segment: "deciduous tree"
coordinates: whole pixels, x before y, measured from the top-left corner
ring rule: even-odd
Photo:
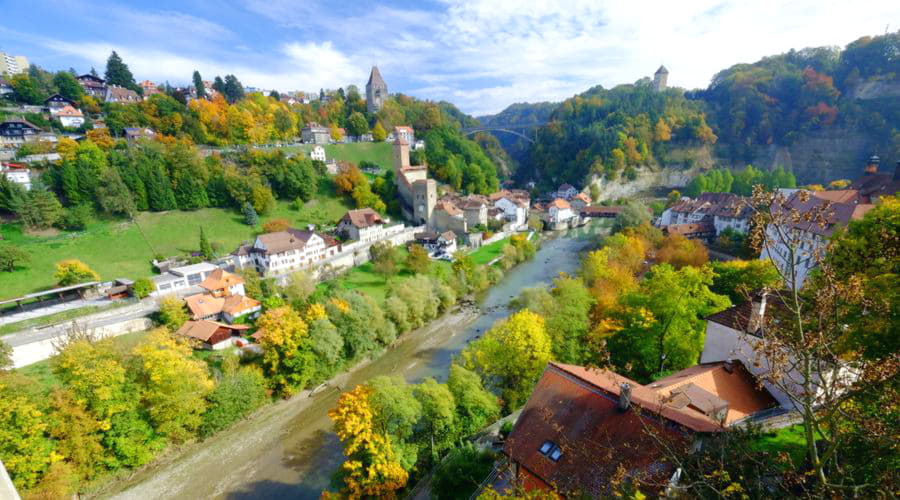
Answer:
[[[30,254],[18,246],[5,243],[0,243],[0,271],[9,272],[15,271],[17,266],[26,266],[31,260]]]
[[[54,277],[60,286],[64,286],[93,281],[98,281],[101,277],[84,263],[76,259],[69,259],[61,261],[56,264],[56,269]]]
[[[289,306],[282,306],[266,311],[257,321],[257,327],[265,333],[260,342],[264,350],[263,365],[271,385],[282,394],[289,395],[304,387],[314,373],[315,361],[309,349],[308,326],[294,309]]]
[[[412,272],[420,274],[424,274],[428,272],[431,263],[427,251],[420,245],[414,244],[409,247],[409,252],[406,259],[406,267]]]

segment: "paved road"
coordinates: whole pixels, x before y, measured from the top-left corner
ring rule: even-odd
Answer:
[[[93,299],[79,299],[66,301],[43,307],[36,307],[31,310],[26,310],[0,316],[0,325],[9,324],[58,313],[64,311],[86,307],[101,307],[109,305],[112,303],[109,299],[104,297]]]

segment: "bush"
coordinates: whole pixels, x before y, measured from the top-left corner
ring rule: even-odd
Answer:
[[[93,214],[92,208],[87,204],[81,204],[70,207],[64,211],[63,217],[60,221],[60,225],[65,229],[71,231],[80,231],[86,229],[92,218]]]
[[[147,278],[142,278],[135,281],[132,289],[134,294],[138,299],[142,299],[150,295],[154,290],[154,286],[152,282]]]
[[[451,451],[446,459],[437,469],[434,474],[431,486],[431,494],[439,500],[460,499],[465,499],[469,498],[491,471],[495,458],[492,453],[478,450],[472,443],[466,443],[458,448]]]
[[[209,406],[204,416],[200,431],[201,435],[205,437],[213,434],[228,427],[262,405],[266,400],[265,380],[261,372],[254,368],[244,367],[233,373],[222,378],[217,386],[208,397]]]

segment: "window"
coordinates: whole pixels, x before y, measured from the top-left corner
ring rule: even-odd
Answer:
[[[539,452],[553,461],[556,462],[560,459],[562,452],[559,446],[554,443],[554,442],[547,440],[539,447]]]
[[[545,441],[541,446],[539,450],[541,454],[547,455],[554,446],[554,444],[550,441]]]
[[[555,462],[559,460],[561,456],[561,452],[560,448],[557,446],[552,450],[549,455],[549,458]]]

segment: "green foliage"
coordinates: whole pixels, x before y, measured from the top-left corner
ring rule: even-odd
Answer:
[[[132,289],[133,293],[138,299],[142,299],[147,297],[154,291],[155,287],[153,283],[150,279],[146,278],[140,278],[134,282]]]
[[[479,450],[473,443],[466,443],[451,451],[448,456],[438,467],[435,471],[431,481],[431,494],[439,500],[464,500],[470,498],[493,468],[495,458],[492,453]]]
[[[75,76],[68,72],[64,71],[59,71],[54,76],[53,83],[61,96],[76,102],[84,95],[83,89],[75,77]]]
[[[243,206],[242,210],[244,218],[244,223],[250,226],[254,226],[258,225],[259,221],[259,217],[256,211],[251,203],[247,202]]]
[[[31,260],[30,254],[17,246],[4,243],[0,243],[0,271],[7,272],[14,272],[18,266],[26,266]]]
[[[452,188],[473,193],[488,194],[497,190],[499,186],[495,164],[487,157],[482,149],[475,143],[462,137],[458,131],[448,126],[441,126],[428,131],[424,136],[426,143],[426,156],[430,172],[438,179],[449,184]]]
[[[753,259],[755,260],[713,261],[710,265],[714,274],[713,282],[709,287],[710,291],[717,294],[728,296],[732,303],[737,304],[747,301],[753,293],[764,288],[779,289],[781,277],[771,260]]]
[[[651,212],[644,204],[636,200],[631,200],[624,205],[622,211],[618,214],[614,220],[612,228],[612,233],[617,233],[629,228],[640,226],[642,224],[651,220]]]
[[[770,171],[764,171],[756,169],[751,164],[744,168],[734,173],[727,169],[713,169],[706,173],[701,173],[692,180],[685,189],[685,194],[692,197],[696,197],[705,192],[730,192],[744,196],[750,196],[754,185],[761,184],[769,190],[780,188],[796,188],[796,179],[793,173],[786,171],[780,166]]]
[[[51,463],[53,451],[53,442],[44,434],[48,424],[42,419],[42,413],[36,404],[23,395],[14,393],[4,384],[0,383],[0,457],[17,488],[28,488],[34,486]]]
[[[477,432],[495,420],[500,415],[500,407],[499,402],[495,396],[484,388],[481,380],[477,374],[457,364],[451,364],[447,381],[447,387],[452,394],[457,407],[456,411],[459,431],[461,436],[469,436]]]
[[[32,229],[47,229],[54,225],[59,221],[63,214],[63,210],[61,205],[55,196],[47,190],[36,187],[29,191],[26,196],[23,203],[18,208],[17,215],[25,226]]]
[[[227,428],[265,403],[267,399],[265,379],[260,371],[251,367],[243,367],[232,373],[226,373],[219,381],[216,387],[208,396],[208,407],[203,416],[203,421],[199,430],[201,436],[208,436]]]
[[[348,360],[356,360],[393,341],[396,337],[396,328],[385,316],[383,311],[370,296],[356,291],[340,291],[326,305],[329,319],[341,333],[344,339],[344,358]]]
[[[93,217],[93,208],[88,204],[80,204],[71,206],[64,210],[63,215],[59,223],[64,229],[71,231],[80,231],[86,229]]]
[[[202,257],[207,260],[211,260],[213,258],[214,254],[212,247],[209,242],[204,231],[201,225],[200,231],[199,242],[199,250]]]
[[[431,263],[427,252],[422,245],[414,244],[409,247],[409,252],[406,259],[406,267],[413,272],[419,274],[424,274],[428,272]]]
[[[114,50],[110,55],[107,61],[105,74],[105,78],[107,85],[114,85],[127,88],[133,90],[142,95],[142,90],[137,84],[130,70],[117,53]]]

